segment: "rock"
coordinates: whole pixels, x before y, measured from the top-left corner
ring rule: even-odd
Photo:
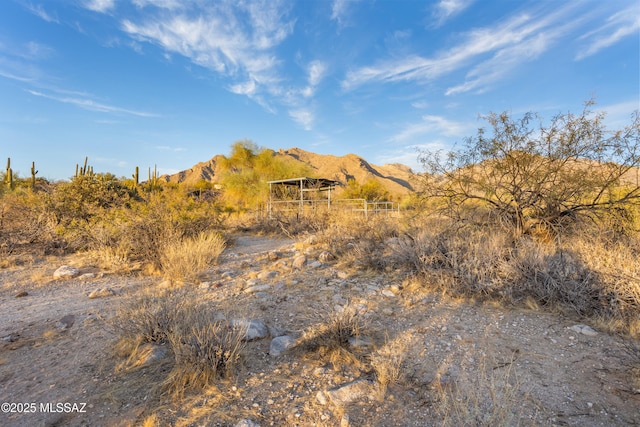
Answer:
[[[14,342],[17,341],[18,337],[18,335],[13,333],[3,337],[2,336],[2,341],[10,342]]]
[[[387,297],[395,297],[395,295],[391,290],[387,289],[386,289],[382,291],[381,294]]]
[[[80,280],[88,280],[96,278],[96,274],[94,273],[86,273],[81,275],[77,278]]]
[[[292,266],[293,269],[302,269],[306,263],[308,258],[304,255],[299,255],[294,258]]]
[[[251,341],[266,338],[269,333],[268,329],[262,321],[258,320],[239,319],[235,319],[230,322],[231,326],[235,328],[240,328],[245,331],[244,337],[241,339],[244,341]]]
[[[318,391],[316,395],[316,399],[320,405],[326,405],[328,402],[326,394],[322,391]]]
[[[267,290],[271,289],[271,286],[267,284],[259,284],[243,289],[243,293],[249,294],[267,291]]]
[[[18,293],[15,296],[16,298],[20,298],[25,297],[29,295],[28,292],[24,291],[22,291]]]
[[[327,262],[332,261],[337,258],[330,252],[328,251],[322,251],[318,257],[318,261],[323,262]]]
[[[295,340],[292,336],[284,335],[275,338],[271,341],[270,345],[269,354],[274,357],[280,356],[282,354],[286,351],[291,348],[295,345]]]
[[[273,271],[270,271],[266,270],[268,271],[263,271],[258,274],[258,279],[265,280],[272,278],[277,276],[277,272]]]
[[[167,356],[168,352],[167,348],[163,346],[149,343],[145,343],[139,347],[136,353],[137,357],[135,361],[133,362],[132,367],[145,366],[152,364],[163,359]]]
[[[236,423],[234,427],[260,427],[260,425],[253,421],[248,419],[243,419]]]
[[[336,274],[336,275],[338,278],[343,280],[349,278],[349,273],[342,271],[338,271]]]
[[[338,406],[343,406],[364,398],[371,400],[376,398],[374,394],[375,390],[374,384],[366,380],[359,379],[349,383],[343,384],[326,391],[326,394],[333,403]]]
[[[64,265],[60,267],[53,273],[53,278],[56,279],[64,279],[73,278],[79,275],[80,271],[76,268],[66,265]]]
[[[340,425],[340,427],[349,427],[351,426],[350,421],[349,414],[345,413],[341,418]]]
[[[569,328],[575,332],[580,333],[587,336],[594,336],[598,335],[598,332],[593,329],[589,326],[581,324],[580,324],[569,327]]]
[[[56,324],[56,328],[61,331],[67,330],[72,327],[75,321],[75,316],[70,314],[61,318]]]
[[[281,258],[281,253],[278,251],[270,251],[268,254],[268,259],[273,262],[276,261]]]
[[[382,311],[382,313],[388,316],[393,315],[394,312],[393,311],[391,308],[384,308]]]
[[[106,297],[112,296],[116,295],[116,293],[113,289],[109,288],[99,288],[89,293],[88,298],[91,299]]]
[[[324,265],[319,261],[314,261],[309,264],[310,269],[311,268],[316,269],[321,267]]]

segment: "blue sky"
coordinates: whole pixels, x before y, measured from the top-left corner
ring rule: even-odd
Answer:
[[[67,180],[87,155],[95,170],[129,177],[137,165],[144,171],[156,164],[161,173],[174,173],[219,154],[228,154],[231,143],[244,138],[273,149],[296,147],[323,154],[358,154],[374,164],[401,162],[419,171],[416,149],[447,149],[485,125],[478,115],[509,110],[515,115],[533,110],[547,119],[558,113],[581,111],[583,103],[594,96],[598,109],[606,110],[611,128],[629,124],[631,114],[640,107],[640,1],[520,0],[361,1],[131,0],[1,0],[0,5],[0,158],[11,157],[14,170],[26,177],[33,160],[42,177]]]

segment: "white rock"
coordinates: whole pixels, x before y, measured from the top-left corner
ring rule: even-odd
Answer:
[[[382,291],[381,294],[387,297],[395,297],[395,294],[390,290],[386,289]]]
[[[260,285],[255,285],[247,288],[243,290],[243,293],[249,294],[267,291],[272,288],[271,287],[271,286],[267,284],[264,284]]]
[[[587,325],[580,324],[572,326],[569,329],[573,330],[575,332],[580,333],[584,335],[590,336],[594,336],[598,335],[598,332],[593,329],[589,326]]]
[[[287,350],[291,348],[295,345],[295,340],[292,336],[284,335],[275,338],[271,341],[270,345],[269,354],[274,357],[280,356],[282,354]]]
[[[272,278],[277,276],[277,272],[273,271],[263,271],[258,274],[258,279],[262,279],[263,280]]]
[[[326,405],[328,402],[327,397],[323,391],[318,391],[316,395],[316,399],[320,405]]]
[[[88,298],[91,299],[106,297],[112,296],[116,295],[116,292],[110,288],[99,288],[89,293]]]
[[[80,273],[79,269],[66,265],[64,265],[60,267],[53,273],[53,278],[56,279],[63,279],[72,278],[78,276]]]
[[[251,420],[247,419],[244,419],[236,423],[234,427],[260,427],[260,425]]]
[[[375,390],[374,384],[366,380],[358,380],[337,386],[325,392],[333,403],[339,406],[342,406],[364,398],[371,400],[375,398],[374,394]]]
[[[241,319],[237,319],[230,322],[231,326],[242,329],[242,330],[246,331],[242,341],[251,341],[255,340],[262,339],[268,336],[269,332],[267,327],[262,321],[258,320]]]
[[[306,263],[308,258],[304,255],[299,255],[294,258],[292,266],[295,269],[302,269]]]
[[[311,268],[316,269],[321,267],[324,265],[319,261],[314,261],[309,264],[310,269]]]

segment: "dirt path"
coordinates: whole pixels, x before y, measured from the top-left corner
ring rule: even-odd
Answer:
[[[109,322],[119,304],[146,287],[156,286],[159,279],[107,274],[84,280],[47,281],[54,269],[70,260],[40,260],[29,266],[0,271],[0,403],[14,403],[13,410],[35,409],[34,413],[0,413],[0,426],[46,425],[131,425],[155,414],[161,425],[211,425],[232,426],[242,419],[250,419],[262,426],[301,425],[338,425],[347,421],[353,426],[416,426],[469,423],[480,425],[534,425],[615,426],[640,425],[640,385],[637,381],[638,362],[625,339],[602,332],[580,332],[578,320],[556,314],[457,301],[432,294],[406,278],[402,271],[379,274],[344,270],[334,262],[315,263],[321,249],[306,245],[308,264],[300,270],[291,267],[297,249],[291,240],[238,235],[208,276],[211,287],[195,286],[193,297],[264,322],[272,331],[281,330],[295,335],[319,321],[315,309],[340,310],[347,304],[357,304],[370,326],[368,335],[376,348],[400,348],[403,359],[401,379],[379,401],[359,400],[340,408],[318,401],[317,393],[352,381],[370,377],[370,373],[349,364],[334,368],[322,355],[293,353],[275,357],[269,355],[269,338],[247,343],[245,368],[234,381],[178,400],[156,394],[153,386],[168,372],[167,360],[148,367],[126,371],[116,369],[122,362],[112,350],[119,337]],[[100,287],[115,290],[112,296],[90,299],[86,295]],[[71,314],[74,323],[66,329],[58,322]],[[248,285],[270,285],[248,293]],[[56,403],[69,403],[57,411]],[[29,295],[16,298],[21,291]]]

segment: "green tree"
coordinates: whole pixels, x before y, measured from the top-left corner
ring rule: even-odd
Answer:
[[[255,208],[265,203],[268,197],[269,188],[267,182],[273,180],[307,176],[311,174],[310,168],[299,162],[282,156],[270,149],[263,148],[248,140],[235,142],[232,146],[229,157],[224,157],[220,160],[221,182],[223,189],[223,197],[228,204],[240,209],[248,209]]]
[[[536,114],[528,113],[518,120],[505,112],[501,114],[492,113],[485,117],[490,126],[490,132],[481,127],[475,137],[468,138],[461,149],[446,153],[425,151],[421,153],[420,160],[425,169],[422,195],[435,201],[440,211],[463,220],[475,220],[497,222],[519,234],[526,233],[539,226],[555,227],[566,221],[574,221],[580,217],[596,218],[607,213],[625,211],[640,201],[640,187],[638,179],[638,168],[640,161],[640,120],[637,110],[632,116],[632,123],[620,130],[608,131],[604,123],[605,113],[593,113],[590,108],[595,104],[589,100],[580,115],[559,114],[551,119],[550,124],[544,127]]]
[[[344,189],[341,197],[345,199],[364,199],[368,201],[383,201],[390,200],[390,194],[380,182],[374,179],[367,179],[364,183],[360,184],[354,179],[349,179]]]

